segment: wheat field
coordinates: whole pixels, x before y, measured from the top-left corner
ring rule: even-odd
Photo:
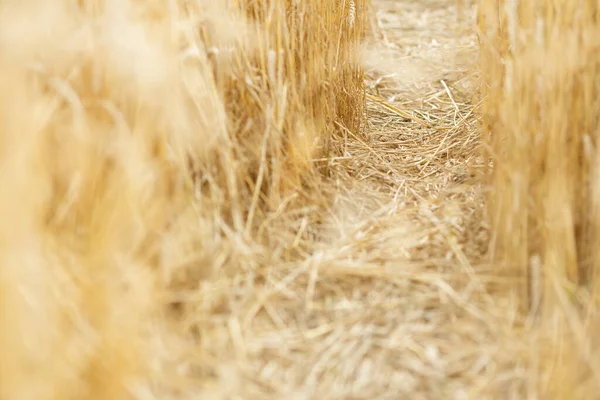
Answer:
[[[596,399],[600,397],[598,290],[598,140],[600,116],[600,5],[597,1],[409,0],[2,0],[0,10],[0,400],[393,399]]]

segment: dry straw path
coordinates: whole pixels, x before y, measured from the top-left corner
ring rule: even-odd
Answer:
[[[482,167],[477,155],[479,137],[474,99],[477,44],[473,28],[474,9],[466,5],[461,13],[454,2],[438,0],[418,1],[376,0],[376,36],[367,56],[369,118],[362,137],[343,137],[344,156],[330,162],[330,178],[323,190],[335,197],[323,233],[303,262],[262,271],[268,283],[258,287],[247,274],[205,284],[214,304],[207,307],[206,320],[198,324],[202,341],[203,389],[207,395],[244,398],[383,399],[449,399],[522,398],[527,370],[518,362],[520,352],[513,335],[519,322],[506,283],[493,275],[484,258],[488,233],[483,221],[483,192],[478,180]],[[233,317],[219,311],[219,302],[227,302],[233,311]],[[208,374],[216,368],[220,376]]]

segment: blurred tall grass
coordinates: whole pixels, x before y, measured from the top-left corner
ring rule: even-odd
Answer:
[[[332,135],[341,135],[347,129],[358,134],[363,113],[362,71],[357,59],[365,23],[364,0],[331,0],[303,2],[288,0],[251,1],[83,0],[78,1],[6,0],[0,6],[0,217],[0,399],[22,400],[164,398],[178,394],[183,379],[176,371],[177,359],[194,353],[175,338],[177,330],[167,308],[169,296],[184,288],[193,288],[216,271],[261,262],[257,249],[285,247],[301,234],[293,216],[283,211],[293,203],[305,204],[321,201],[310,194],[319,178],[311,159],[336,153]]]
[[[484,150],[489,162],[489,207],[493,230],[491,253],[508,274],[516,274],[522,278],[520,290],[524,310],[537,318],[537,324],[553,338],[550,345],[552,356],[541,366],[548,379],[540,390],[552,398],[593,398],[598,391],[598,363],[594,356],[597,351],[597,298],[600,288],[600,219],[599,210],[600,192],[598,147],[600,132],[600,4],[595,0],[571,1],[511,0],[479,0],[478,5],[481,73],[484,101],[483,106]]]

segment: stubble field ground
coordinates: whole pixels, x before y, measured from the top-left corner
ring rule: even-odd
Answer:
[[[212,383],[217,393],[225,389],[244,398],[449,399],[524,398],[528,372],[523,356],[525,348],[518,333],[520,323],[509,277],[501,277],[486,261],[488,230],[484,219],[483,166],[479,156],[480,132],[477,120],[477,40],[474,29],[474,6],[468,3],[461,9],[453,2],[376,0],[372,24],[375,32],[366,49],[368,118],[361,135],[342,137],[343,156],[329,161],[329,175],[322,192],[335,200],[304,262],[272,266],[269,270],[235,275],[226,280],[209,283],[205,291],[235,295],[237,304],[231,317],[214,310],[203,318],[200,336],[206,337],[205,363],[222,367],[222,376]],[[256,274],[270,277],[265,286],[248,284]]]

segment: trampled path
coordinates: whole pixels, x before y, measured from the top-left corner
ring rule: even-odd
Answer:
[[[520,350],[513,340],[515,308],[508,291],[485,263],[487,236],[482,189],[478,181],[482,165],[477,155],[479,137],[474,99],[477,42],[472,28],[474,10],[466,5],[461,16],[455,2],[440,0],[414,1],[376,0],[378,33],[367,54],[369,120],[362,137],[349,137],[344,144],[344,156],[330,163],[333,174],[328,188],[336,197],[329,220],[324,222],[330,238],[317,245],[302,263],[277,267],[286,273],[274,279],[270,290],[257,290],[239,282],[213,282],[207,291],[237,290],[246,303],[238,317],[225,321],[216,313],[204,323],[205,359],[220,375],[213,385],[206,384],[206,394],[233,398],[324,399],[456,399],[522,398],[526,372],[519,365]]]

